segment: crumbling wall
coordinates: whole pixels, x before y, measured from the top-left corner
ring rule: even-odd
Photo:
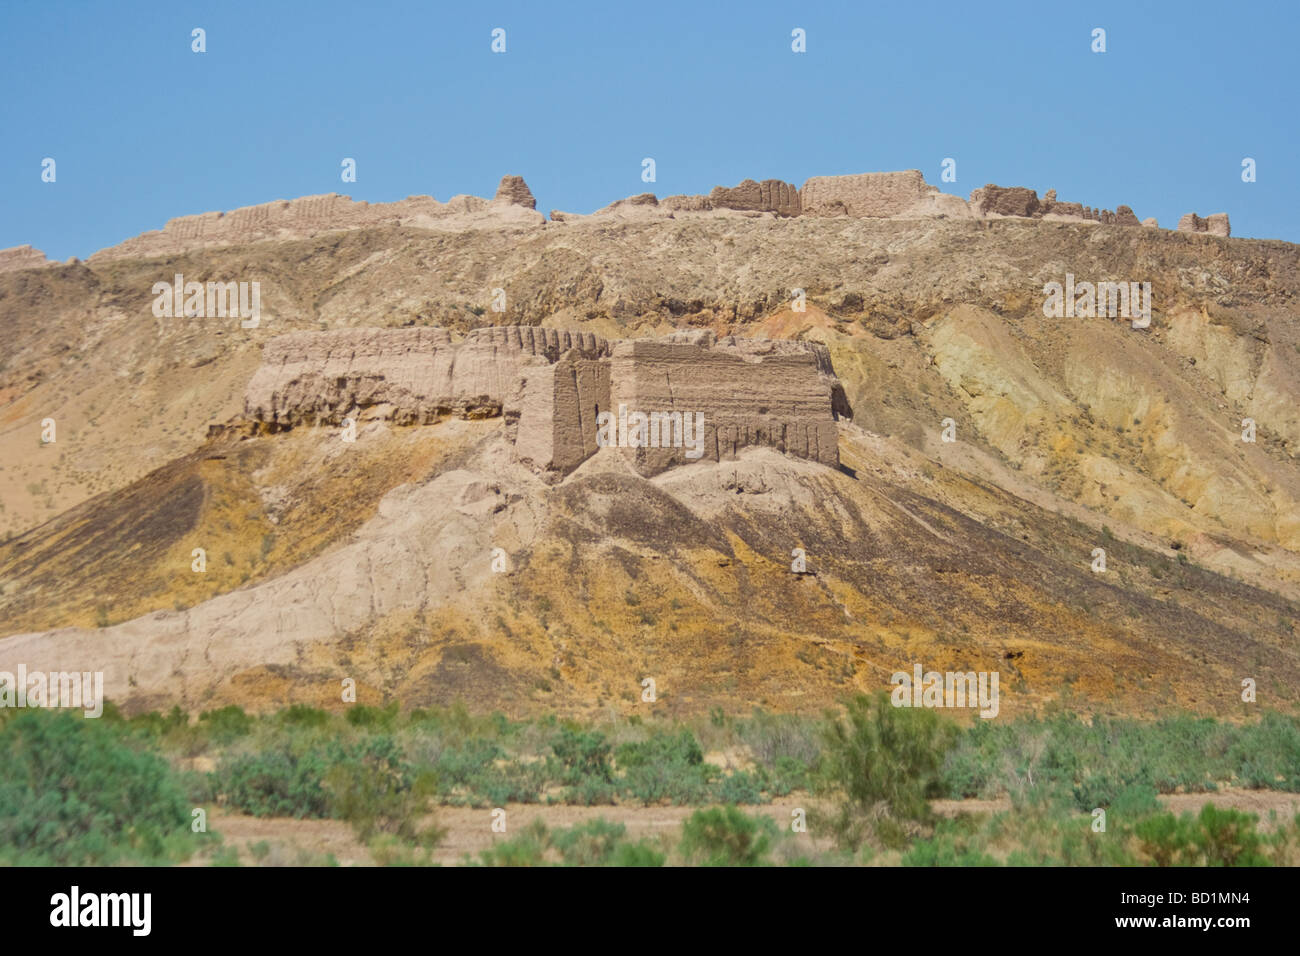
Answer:
[[[1213,214],[1204,218],[1200,217],[1194,213],[1188,213],[1181,217],[1177,226],[1177,231],[1181,232],[1202,233],[1223,237],[1230,237],[1230,226],[1228,214],[1224,213]]]
[[[1036,191],[1023,187],[1000,187],[993,184],[989,184],[972,192],[968,203],[979,216],[1006,216],[1030,218],[1041,214],[1040,204]]]
[[[293,333],[270,340],[263,351],[263,362],[245,390],[245,417],[284,426],[307,422],[335,423],[363,409],[376,409],[376,415],[404,424],[430,422],[449,415],[472,418],[498,416],[523,366],[533,356],[552,364],[570,350],[593,357],[608,353],[608,343],[593,334],[527,327],[496,327],[471,331],[462,342],[453,344],[449,332],[440,328],[364,329]]]
[[[838,466],[838,436],[832,404],[833,381],[828,353],[823,346],[793,341],[726,338],[715,342],[711,333],[695,332],[654,339],[623,340],[614,345],[611,357],[610,410],[620,422],[634,412],[692,416],[703,414],[702,459],[730,460],[745,446],[767,446],[796,457],[808,458],[832,466]],[[668,435],[669,448],[660,434],[660,448],[623,446],[621,431],[617,436],[621,449],[641,475],[651,475],[690,461],[685,441],[677,447],[675,432]]]
[[[88,261],[93,262],[131,257],[169,255],[189,250],[278,239],[305,238],[325,232],[391,225],[417,225],[430,228],[444,222],[450,228],[469,228],[480,221],[484,224],[540,224],[545,218],[535,211],[535,200],[521,176],[504,176],[493,201],[473,196],[455,196],[444,204],[429,196],[412,196],[396,202],[372,204],[335,193],[269,202],[225,212],[209,212],[170,219],[161,230],[150,231],[92,255]]]
[[[781,180],[771,179],[758,182],[748,178],[732,189],[716,185],[708,197],[710,208],[761,211],[770,211],[782,216],[798,216],[802,210],[799,190],[794,186]]]
[[[370,415],[405,424],[425,424],[451,414],[472,418],[502,415],[517,458],[550,478],[567,474],[598,451],[603,439],[621,448],[641,474],[649,475],[692,460],[733,458],[742,447],[760,445],[834,466],[838,464],[836,418],[852,416],[825,345],[807,342],[716,337],[709,331],[684,332],[661,338],[625,340],[612,344],[590,333],[515,326],[478,329],[457,344],[440,328],[366,329],[294,333],[271,340],[245,394],[245,418],[283,426],[339,423],[346,417]],[[670,425],[652,447],[630,438],[626,426],[635,413],[664,416]],[[608,411],[614,424],[601,433],[600,418]],[[704,416],[702,430],[694,430],[698,415]]]
[[[1086,207],[1079,203],[1057,201],[1055,189],[1049,190],[1040,201],[1035,191],[1024,187],[1001,187],[994,184],[989,185],[973,190],[969,199],[969,206],[975,215],[982,218],[1012,217],[1017,218],[1047,219],[1055,221],[1092,221],[1104,224],[1136,226],[1140,224],[1132,209],[1126,205],[1119,205],[1115,211]]]
[[[800,192],[801,207],[805,213],[815,215],[827,214],[835,215],[841,207],[847,215],[854,217],[875,217],[886,218],[902,214],[921,202],[935,187],[928,185],[919,169],[895,172],[884,172],[824,177],[812,177],[805,182]]]
[[[606,360],[581,357],[578,352],[569,352],[553,365],[539,360],[521,367],[516,387],[504,411],[508,437],[513,443],[516,457],[546,475],[558,477],[569,473],[597,451],[597,421],[599,414],[610,407],[610,363]]]

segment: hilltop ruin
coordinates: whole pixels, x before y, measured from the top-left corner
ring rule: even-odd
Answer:
[[[513,326],[478,329],[456,343],[445,328],[369,329],[293,333],[271,340],[245,393],[244,419],[278,428],[379,419],[405,424],[429,424],[449,416],[472,418],[502,417],[516,457],[552,481],[571,472],[598,451],[598,420],[602,411],[626,420],[640,412],[650,421],[642,437],[619,448],[642,476],[654,475],[693,458],[677,437],[685,415],[703,415],[702,457],[713,461],[731,459],[745,446],[764,446],[834,467],[839,465],[836,421],[852,413],[825,346],[813,342],[717,337],[710,331],[691,331],[658,338],[608,341],[592,334]]]
[[[507,227],[530,229],[590,220],[667,219],[694,217],[835,217],[905,219],[952,218],[977,220],[1015,218],[1127,226],[1157,227],[1155,219],[1139,220],[1130,207],[1121,204],[1114,211],[1057,201],[1054,189],[1040,199],[1036,191],[1023,187],[1002,187],[991,184],[974,190],[967,201],[927,183],[919,169],[809,178],[801,188],[777,179],[745,180],[734,187],[717,186],[707,195],[672,195],[661,200],[651,192],[620,199],[588,215],[551,210],[549,219],[536,209],[535,197],[521,176],[504,175],[492,200],[460,194],[443,203],[430,196],[413,196],[391,203],[354,202],[349,196],[330,194],[275,201],[224,212],[209,212],[170,219],[162,230],[153,230],[93,254],[87,261],[94,263],[136,257],[152,257],[253,242],[305,238],[327,232],[389,226],[404,226],[444,232]],[[29,245],[0,250],[0,272],[57,265]],[[1176,231],[1229,237],[1230,228],[1226,212],[1203,218],[1191,213],[1182,216]]]

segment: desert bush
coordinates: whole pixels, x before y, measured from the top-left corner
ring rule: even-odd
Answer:
[[[324,783],[330,795],[333,815],[350,823],[359,839],[368,843],[377,833],[425,846],[435,846],[445,836],[446,830],[433,825],[419,829],[419,817],[427,811],[429,798],[436,792],[436,776],[428,771],[417,774],[401,759],[401,750],[390,736],[379,736],[363,741],[355,752],[327,772]]]
[[[1300,793],[1300,719],[1273,712],[1266,712],[1259,723],[1242,728],[1227,749],[1226,760],[1234,769],[1240,783],[1247,787],[1281,789]]]
[[[665,801],[680,805],[705,802],[709,798],[714,769],[703,762],[703,753],[694,735],[687,729],[676,733],[662,732],[654,733],[644,740],[621,744],[615,751],[616,764],[625,771],[620,781],[620,790],[648,805]]]
[[[756,805],[766,802],[763,797],[764,781],[759,775],[748,771],[736,771],[722,777],[716,788],[717,799],[721,802],[729,804],[743,804]]]
[[[326,711],[299,704],[294,704],[279,713],[279,720],[283,725],[311,728],[322,728],[330,723],[330,715]]]
[[[655,867],[664,865],[666,856],[644,839],[633,842],[626,839],[626,827],[620,823],[612,823],[599,818],[587,823],[552,832],[550,843],[560,854],[565,865],[582,866]]]
[[[199,717],[199,725],[206,733],[209,741],[217,745],[227,745],[237,739],[251,733],[254,725],[254,720],[239,707],[232,705],[212,711],[202,712]]]
[[[835,801],[835,809],[826,821],[839,845],[856,850],[872,831],[888,846],[905,843],[906,822],[926,822],[930,816],[928,798],[940,792],[940,769],[957,731],[953,725],[940,719],[931,709],[893,708],[887,693],[869,697],[861,695],[849,701],[844,719],[829,718],[824,733],[825,748],[819,768],[817,788]]]
[[[683,823],[679,851],[690,862],[706,866],[760,866],[770,863],[768,856],[777,835],[776,823],[770,817],[747,815],[734,806],[698,810]]]
[[[774,770],[778,765],[807,767],[815,763],[821,751],[820,727],[816,721],[795,715],[773,715],[756,708],[750,719],[739,723],[738,730],[741,739],[749,748],[757,764]]]
[[[612,748],[603,734],[595,731],[582,731],[564,727],[550,744],[559,767],[557,775],[560,782],[573,786],[578,785],[590,778],[608,782],[611,778],[610,754]]]
[[[612,782],[594,777],[586,777],[563,791],[563,802],[582,806],[611,805],[615,803],[619,792],[618,786]]]
[[[941,821],[931,837],[918,840],[902,855],[901,862],[904,866],[921,867],[945,866],[952,867],[981,866],[997,866],[997,860],[985,851],[985,844],[973,827],[964,820]]]
[[[357,704],[350,707],[345,713],[345,719],[350,726],[386,731],[392,730],[399,716],[399,705],[398,701],[393,701],[388,705],[382,708]]]
[[[1169,812],[1155,814],[1137,823],[1134,830],[1142,850],[1156,866],[1267,866],[1270,862],[1265,853],[1267,842],[1256,829],[1257,819],[1254,815],[1231,809],[1220,809],[1207,802],[1197,817],[1185,812],[1180,818]]]
[[[338,744],[311,748],[301,752],[286,742],[274,748],[256,752],[227,755],[209,776],[211,789],[227,806],[257,816],[291,816],[297,818],[325,818],[331,816],[330,798],[323,785],[324,775],[344,757]]]
[[[106,723],[67,712],[31,709],[0,721],[0,863],[12,865],[108,865],[116,863],[158,864],[184,859],[209,836],[190,832],[191,810],[180,782],[164,759],[149,749],[148,742],[121,722]]]
[[[490,848],[479,853],[479,860],[483,866],[541,866],[548,865],[546,855],[550,842],[550,836],[544,822],[535,819],[515,837],[497,842]]]
[[[943,765],[943,791],[953,797],[993,796],[1006,792],[1016,800],[1043,802],[1046,796],[1066,795],[1079,811],[1109,805],[1124,791],[1135,786],[1150,786],[1160,793],[1212,790],[1225,783],[1300,791],[1300,719],[1267,712],[1259,722],[1242,725],[1223,724],[1211,718],[1181,715],[1149,722],[1098,716],[1089,723],[1069,713],[1058,713],[1046,719],[1028,718],[996,724],[980,721],[963,733]]]

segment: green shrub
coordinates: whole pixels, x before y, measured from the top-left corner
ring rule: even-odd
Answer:
[[[177,706],[173,706],[170,712],[165,715],[156,712],[148,712],[139,714],[129,719],[129,723],[132,727],[144,730],[155,736],[161,736],[178,728],[182,728],[188,726],[188,715]]]
[[[608,865],[615,867],[662,867],[666,861],[666,855],[656,849],[645,840],[634,842],[624,842],[617,845]]]
[[[599,866],[648,867],[662,866],[667,858],[644,839],[634,842],[626,840],[626,826],[599,818],[571,828],[552,831],[549,844],[558,850],[565,865],[576,866]]]
[[[589,778],[605,781],[611,780],[610,752],[611,748],[604,735],[596,731],[584,732],[564,727],[551,744],[555,759],[560,766],[559,778],[564,784],[577,785]]]
[[[750,719],[740,723],[739,734],[759,765],[771,769],[783,765],[788,768],[794,766],[806,768],[816,762],[821,752],[821,729],[815,720],[794,715],[775,715],[756,709]]]
[[[64,711],[30,709],[0,721],[0,863],[15,865],[108,865],[121,862],[151,864],[170,862],[187,857],[208,835],[190,832],[191,808],[171,767],[122,722],[106,723]]]
[[[707,866],[760,866],[770,863],[768,856],[777,832],[776,824],[771,818],[764,816],[749,816],[733,806],[696,811],[683,825],[679,850],[688,861]]]
[[[903,854],[901,861],[904,866],[921,867],[945,866],[949,867],[988,866],[998,866],[997,861],[971,841],[958,838],[950,834],[936,834],[933,838],[916,841],[907,852]]]
[[[257,816],[289,816],[297,818],[325,818],[331,816],[330,798],[322,783],[328,770],[344,758],[338,744],[315,748],[299,753],[286,742],[270,750],[226,756],[211,775],[211,788],[232,808]]]
[[[325,711],[299,704],[294,704],[279,713],[279,718],[282,723],[291,726],[310,728],[324,728],[330,721],[330,715]]]
[[[430,771],[416,775],[401,758],[401,751],[391,737],[383,736],[366,739],[346,761],[337,764],[328,771],[324,783],[330,794],[333,815],[350,823],[361,842],[368,842],[378,833],[426,846],[436,845],[445,835],[446,830],[432,826],[418,830],[418,817],[426,812],[429,799],[436,790],[436,778]]]
[[[763,782],[758,775],[747,771],[737,771],[723,777],[717,788],[717,799],[722,803],[756,805],[765,802],[762,795]]]
[[[200,726],[206,731],[210,740],[219,745],[226,745],[238,738],[251,734],[255,721],[239,707],[231,705],[217,710],[202,712],[199,717]]]
[[[350,726],[386,730],[391,730],[398,717],[399,705],[398,701],[394,701],[384,708],[378,708],[365,705],[352,705],[345,713],[345,719]]]
[[[1283,789],[1292,792],[1300,792],[1300,720],[1273,712],[1266,712],[1259,723],[1244,728],[1228,749],[1226,757],[1236,770],[1240,783],[1251,788]]]
[[[905,833],[903,821],[925,822],[931,817],[927,799],[940,793],[940,769],[957,729],[928,709],[892,707],[888,693],[873,697],[859,696],[849,702],[843,720],[829,719],[825,732],[825,749],[819,770],[818,789],[837,803],[828,823],[838,844],[856,850],[872,830],[887,845],[903,845]]]
[[[1180,818],[1166,811],[1138,822],[1134,830],[1143,851],[1158,866],[1267,866],[1269,861],[1262,851],[1263,841],[1256,828],[1257,818],[1253,815],[1230,809],[1220,809],[1207,802],[1197,817],[1185,812]]]
[[[615,753],[617,765],[626,771],[620,782],[622,791],[647,804],[653,804],[665,801],[680,805],[706,802],[709,798],[714,769],[703,762],[703,753],[694,735],[687,729],[674,734],[666,732],[653,733],[647,740],[626,743],[618,747]]]
[[[1239,866],[1266,866],[1270,863],[1261,852],[1261,838],[1256,828],[1257,816],[1228,808],[1220,809],[1207,802],[1197,818],[1197,828],[1194,834],[1194,841],[1204,865],[1220,867]]]
[[[545,824],[539,820],[534,820],[516,837],[495,843],[491,848],[480,852],[480,862],[486,866],[547,866],[546,854],[549,844],[549,835]]]
[[[619,790],[616,784],[598,778],[586,777],[576,784],[567,788],[563,792],[563,802],[582,806],[611,805],[615,803]]]

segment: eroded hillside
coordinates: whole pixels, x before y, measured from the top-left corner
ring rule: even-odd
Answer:
[[[635,705],[643,676],[656,678],[664,708],[821,706],[851,687],[875,687],[912,663],[1004,672],[1004,705],[1015,710],[1068,694],[1134,713],[1175,705],[1231,713],[1242,677],[1255,677],[1276,706],[1295,706],[1300,687],[1294,629],[1300,576],[1300,326],[1295,245],[1074,222],[730,218],[494,226],[456,234],[395,227],[0,274],[1,526],[11,535],[0,550],[2,632],[32,635],[0,644],[0,664],[26,657],[104,658],[115,695],[136,705],[335,701],[340,676],[355,676],[367,696],[466,701],[517,711]],[[456,333],[507,322],[593,332],[610,340],[701,327],[726,335],[814,339],[827,345],[855,415],[840,427],[840,471],[755,448],[731,462],[690,464],[647,480],[604,451],[553,487],[509,459],[501,419],[408,426],[373,421],[345,448],[332,427],[207,436],[208,425],[236,419],[265,341],[288,330],[439,325]],[[260,280],[263,321],[153,317],[151,287],[179,273],[192,280]],[[1101,318],[1044,318],[1043,285],[1069,275],[1085,280],[1151,282],[1151,327]],[[493,574],[489,557],[498,546],[509,556],[510,573]],[[807,552],[810,575],[791,573],[791,549]],[[207,549],[208,572],[191,572],[192,548]],[[42,419],[56,419],[57,442],[41,444]],[[1107,573],[1090,570],[1095,547],[1107,549]],[[1256,442],[1242,442],[1244,418],[1256,422]],[[792,309],[793,289],[806,290],[806,310]]]

